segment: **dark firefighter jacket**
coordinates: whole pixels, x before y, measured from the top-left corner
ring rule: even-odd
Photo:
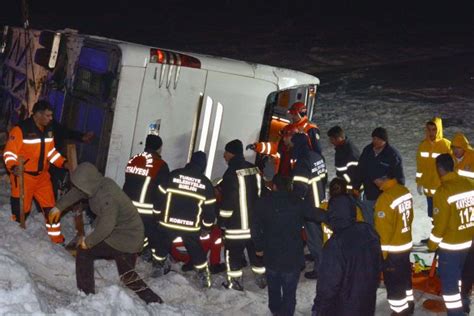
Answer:
[[[355,178],[357,169],[358,162],[360,154],[359,150],[355,146],[347,137],[343,144],[339,145],[335,147],[335,160],[336,176],[340,177],[345,179],[348,184],[348,189],[352,189],[352,183]]]
[[[200,167],[192,163],[188,163],[184,168],[178,169],[171,172],[167,184],[163,187],[159,185],[160,192],[165,195],[160,208],[163,212],[160,216],[159,224],[169,229],[177,231],[194,232],[199,232],[201,229],[201,223],[205,228],[210,228],[215,222],[215,205],[216,201],[212,184],[204,174]]]
[[[243,156],[236,156],[228,162],[228,168],[224,174],[221,184],[222,196],[222,200],[219,209],[220,224],[226,228],[225,233],[225,238],[230,239],[251,239],[251,221],[256,200],[261,195],[262,185],[262,180],[259,169],[254,165],[246,161]]]

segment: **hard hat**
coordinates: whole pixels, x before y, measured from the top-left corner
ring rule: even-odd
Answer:
[[[306,106],[303,102],[296,102],[290,107],[288,111],[290,114],[294,114],[305,113],[307,109]]]

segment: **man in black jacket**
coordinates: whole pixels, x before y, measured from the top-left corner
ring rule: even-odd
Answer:
[[[257,199],[261,194],[262,186],[262,180],[259,169],[254,165],[246,161],[243,155],[243,145],[241,141],[236,139],[226,144],[224,154],[224,158],[228,164],[228,168],[224,174],[220,186],[222,194],[222,200],[219,206],[220,211],[219,215],[221,227],[225,228],[225,256],[227,268],[227,281],[223,283],[224,287],[233,289],[243,291],[242,274],[242,258],[246,248],[253,271],[256,276],[256,283],[261,288],[266,287],[265,273],[265,269],[262,258],[256,256],[254,244],[251,239],[251,233],[252,221],[255,203]]]
[[[172,243],[175,238],[181,237],[185,247],[197,272],[201,287],[210,287],[211,283],[207,257],[200,243],[201,229],[208,230],[215,224],[215,214],[214,209],[216,200],[213,187],[210,181],[204,174],[207,162],[206,154],[201,151],[194,152],[189,163],[183,168],[172,171],[164,188],[159,184],[159,189],[165,196],[161,206],[162,210],[157,231],[158,244],[154,258],[156,262],[153,276],[157,277],[170,271],[170,264],[167,258],[171,250]]]
[[[305,218],[311,220],[320,222],[325,220],[325,212],[309,206],[302,200],[290,194],[288,190],[289,184],[281,175],[276,175],[273,179],[273,192],[257,200],[255,208],[257,211],[254,217],[254,223],[252,227],[252,236],[258,256],[263,256],[266,269],[266,275],[268,286],[269,309],[275,315],[293,315],[296,304],[296,291],[301,270],[304,266],[304,245],[301,236],[301,229]]]
[[[347,189],[352,191],[353,187],[352,183],[355,177],[360,153],[353,143],[346,137],[343,129],[339,126],[334,126],[329,130],[327,134],[331,143],[335,149],[335,160],[336,176],[345,179],[347,183]]]
[[[374,226],[374,206],[377,199],[381,192],[374,183],[380,169],[386,170],[384,173],[397,180],[400,184],[405,185],[405,180],[401,156],[397,149],[396,149],[388,143],[388,135],[386,130],[381,127],[376,127],[372,133],[372,142],[365,147],[359,159],[356,178],[354,182],[354,189],[359,190],[363,184],[364,196],[362,202],[364,206],[362,210],[364,217],[364,221]]]
[[[356,222],[356,203],[346,192],[340,195],[332,194],[337,191],[342,192],[344,190],[330,188],[331,194],[327,214],[327,222],[334,233],[324,246],[322,256],[316,293],[313,308],[313,316],[366,316],[375,315],[376,293],[379,283],[381,268],[382,257],[380,241],[378,236],[374,229],[366,223]]]
[[[319,154],[310,150],[306,135],[301,133],[297,133],[291,138],[292,150],[292,158],[296,160],[295,166],[292,171],[292,193],[297,197],[304,201],[310,206],[315,207],[319,207],[321,202],[325,199],[325,191],[327,180],[327,169],[323,157]],[[308,248],[314,259],[314,264],[313,271],[309,271],[305,273],[305,277],[311,279],[316,279],[318,276],[318,268],[320,261],[322,246],[322,232],[320,223],[307,221],[304,226],[306,231]]]

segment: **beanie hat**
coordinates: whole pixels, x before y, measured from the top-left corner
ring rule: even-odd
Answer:
[[[207,157],[205,153],[201,151],[196,151],[198,152],[194,152],[191,157],[190,164],[197,166],[200,170],[200,172],[204,172],[206,168],[207,164]]]
[[[374,137],[376,137],[383,140],[383,141],[388,142],[388,134],[385,128],[381,127],[378,127],[374,129],[371,136]]]
[[[161,148],[163,143],[161,137],[157,135],[149,134],[146,139],[145,148],[148,149],[153,150],[157,150]]]
[[[471,149],[471,145],[470,147],[469,142],[463,133],[456,133],[451,143],[452,146],[459,147],[465,150],[467,150]]]
[[[234,139],[226,144],[225,147],[225,151],[226,151],[235,155],[242,156],[243,156],[243,145],[241,141],[237,139]]]

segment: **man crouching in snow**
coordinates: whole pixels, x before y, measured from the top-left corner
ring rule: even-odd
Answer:
[[[97,215],[95,222],[95,229],[87,237],[79,239],[76,260],[76,275],[77,287],[87,294],[95,294],[94,269],[94,259],[115,259],[122,282],[148,304],[153,303],[163,303],[162,299],[150,289],[134,270],[136,262],[137,253],[142,250],[144,237],[144,227],[141,219],[130,199],[114,181],[101,175],[95,166],[86,162],[80,164],[71,175],[72,189],[59,200],[54,208],[49,212],[49,222],[54,223],[58,222],[62,211],[83,199],[88,199],[92,212]]]

